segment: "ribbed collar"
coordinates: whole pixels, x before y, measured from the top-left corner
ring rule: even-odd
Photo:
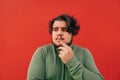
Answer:
[[[55,53],[59,54],[59,51],[58,46],[57,48],[54,44],[53,46],[55,51]],[[71,44],[72,50],[74,50],[74,46],[75,45]]]

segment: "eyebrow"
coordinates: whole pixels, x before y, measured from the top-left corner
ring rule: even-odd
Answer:
[[[60,27],[63,28],[69,28],[67,27]],[[56,26],[57,27],[52,27],[55,28],[60,28]]]

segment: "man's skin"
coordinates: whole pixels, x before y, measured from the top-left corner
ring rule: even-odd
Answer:
[[[61,41],[60,40],[60,44],[63,45],[57,48],[60,50],[59,56],[63,62],[64,63],[66,64],[70,59],[74,57],[74,53],[71,47]]]

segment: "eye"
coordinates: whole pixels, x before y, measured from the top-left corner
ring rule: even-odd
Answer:
[[[67,32],[68,29],[67,28],[63,28],[62,31]]]
[[[53,31],[58,31],[58,28],[53,28]]]

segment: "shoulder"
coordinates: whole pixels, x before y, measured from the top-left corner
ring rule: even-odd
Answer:
[[[87,48],[75,45],[74,46],[73,44],[74,48],[73,50],[75,51],[77,57],[80,56],[81,58],[81,55],[83,59],[86,59],[93,58],[93,57],[89,49]]]
[[[80,53],[84,55],[88,55],[91,56],[92,55],[89,49],[87,48],[76,45],[73,45],[73,49],[76,53]]]
[[[53,45],[51,44],[45,44],[47,45],[40,46],[35,50],[35,54],[44,55],[50,50],[53,49]]]
[[[76,51],[77,50],[83,52],[88,51],[90,50],[84,47],[73,44],[72,43],[72,48]]]
[[[38,50],[46,50],[53,47],[53,45],[51,44],[45,44],[47,45],[40,46],[36,49]]]

